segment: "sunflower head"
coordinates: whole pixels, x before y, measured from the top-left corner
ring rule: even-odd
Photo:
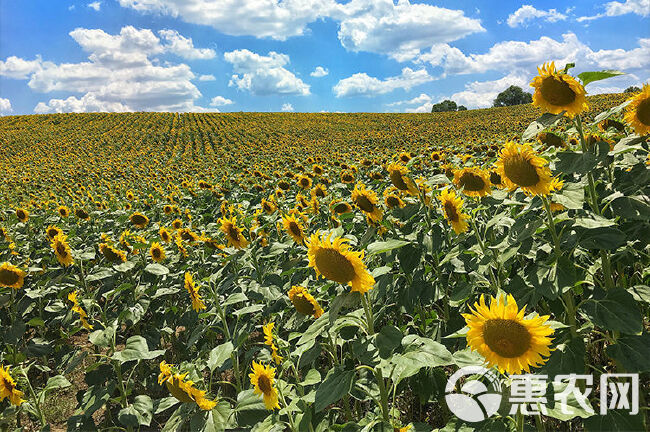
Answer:
[[[467,231],[469,227],[468,222],[469,216],[463,212],[463,202],[462,198],[458,197],[454,191],[447,188],[442,191],[439,198],[441,202],[442,207],[445,218],[452,227],[457,235]]]
[[[132,224],[137,228],[144,228],[149,222],[149,218],[145,215],[139,212],[135,212],[129,218]]]
[[[60,233],[51,240],[51,246],[59,263],[65,267],[70,266],[74,261],[69,244],[67,242],[67,236],[62,233]]]
[[[545,63],[545,64],[538,68],[539,75],[534,78],[530,84],[535,90],[533,97],[533,105],[537,106],[546,111],[553,114],[558,114],[565,110],[570,118],[589,108],[586,102],[586,92],[582,84],[569,75],[561,71],[556,71],[554,62]]]
[[[310,315],[315,318],[319,318],[323,314],[323,310],[314,297],[302,286],[293,286],[288,293],[288,297],[298,312],[304,315]]]
[[[465,195],[472,197],[482,197],[490,194],[490,184],[489,173],[482,169],[475,167],[463,168],[455,171],[453,182],[455,186],[462,190]]]
[[[22,208],[17,208],[15,211],[16,216],[20,222],[24,222],[23,223],[27,221],[29,217],[29,212],[26,210]]]
[[[650,133],[650,84],[644,84],[641,92],[631,98],[631,101],[627,107],[624,118],[627,123],[634,129],[637,134],[642,136]]]
[[[159,230],[159,235],[162,241],[166,243],[169,243],[171,240],[171,235],[169,231],[166,228],[162,227]]]
[[[520,187],[527,195],[548,195],[551,190],[551,174],[550,170],[547,166],[548,162],[544,159],[537,155],[530,145],[526,144],[522,145],[511,142],[507,142],[501,152],[496,163],[496,170],[505,186],[512,191]]]
[[[159,244],[161,243],[154,242],[151,246],[149,252],[151,257],[155,262],[159,263],[165,260],[166,256],[165,251],[161,245]]]
[[[84,220],[86,220],[86,221],[90,219],[90,216],[88,212],[84,209],[80,207],[77,207],[75,210],[75,214],[77,218]]]
[[[351,286],[351,291],[355,291],[364,293],[374,288],[375,280],[367,270],[363,260],[364,252],[354,252],[349,250],[349,246],[346,239],[339,237],[332,242],[330,239],[331,235],[321,237],[319,232],[315,232],[311,237],[308,243],[308,250],[309,266],[314,268],[317,274],[333,281],[343,284],[347,284]]]
[[[62,205],[57,208],[57,211],[61,218],[66,218],[70,215],[70,211],[68,207],[63,205]]]
[[[407,175],[409,171],[406,167],[398,163],[390,163],[387,168],[391,182],[398,190],[407,192],[416,196],[418,192],[416,185],[414,183]]]
[[[58,235],[63,233],[63,231],[58,227],[50,225],[46,230],[46,234],[49,240],[51,240]]]
[[[25,400],[22,399],[23,393],[17,389],[16,384],[14,380],[10,374],[9,365],[5,368],[0,364],[0,402],[7,398],[11,404],[16,406],[20,406]]]
[[[553,334],[553,330],[546,322],[549,316],[537,316],[530,318],[524,317],[526,306],[519,310],[512,294],[506,297],[492,298],[489,307],[486,303],[483,295],[470,311],[471,313],[463,314],[469,329],[467,333],[467,341],[472,350],[477,351],[483,356],[490,367],[496,366],[502,372],[506,372],[510,374],[518,374],[523,371],[530,372],[530,366],[537,367],[545,363],[551,351],[550,345],[552,340],[549,336]]]
[[[364,184],[360,182],[356,184],[351,196],[353,203],[373,222],[378,222],[382,220],[383,216],[383,211],[378,205],[378,198],[375,192],[366,188]]]
[[[217,221],[221,224],[220,230],[225,234],[228,241],[228,244],[238,249],[245,248],[249,244],[247,239],[244,236],[241,228],[236,225],[236,216],[232,216],[231,218],[221,218]]]
[[[295,243],[300,244],[304,244],[305,236],[304,229],[302,225],[300,220],[295,217],[294,213],[289,215],[282,215],[282,223],[285,230],[294,241]]]
[[[107,243],[102,243],[99,245],[99,249],[103,256],[110,262],[115,264],[122,263],[126,261],[126,252],[117,249],[113,247]]]
[[[338,200],[333,200],[330,204],[330,210],[334,213],[338,215],[351,212],[352,208],[350,204],[346,202]]]
[[[0,287],[7,287],[15,289],[20,289],[24,284],[24,279],[26,275],[24,271],[8,262],[3,262],[0,266]]]
[[[269,366],[265,366],[259,363],[253,361],[252,366],[252,371],[249,375],[251,383],[254,387],[254,394],[262,395],[265,405],[268,410],[272,410],[276,408],[280,408],[278,398],[278,394],[277,390],[274,386],[275,374],[275,368]]]

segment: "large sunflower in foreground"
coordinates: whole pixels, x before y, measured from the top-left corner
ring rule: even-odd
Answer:
[[[551,182],[551,172],[547,165],[547,161],[539,156],[537,154],[530,145],[526,144],[521,145],[513,142],[507,142],[501,152],[496,163],[496,170],[504,185],[512,191],[520,187],[527,195],[548,195],[552,189]]]
[[[331,234],[321,237],[319,232],[315,232],[311,237],[307,245],[308,249],[309,266],[314,268],[318,276],[322,276],[330,280],[343,284],[347,284],[351,286],[351,291],[355,292],[365,293],[373,288],[375,281],[363,262],[364,253],[351,251],[346,243],[348,240],[341,237],[336,238],[333,242],[330,240]]]
[[[568,117],[572,117],[589,108],[586,102],[586,92],[582,84],[578,82],[575,78],[561,71],[556,71],[554,62],[546,63],[538,68],[539,75],[531,81],[530,86],[536,88],[533,97],[533,105],[537,106],[546,111],[553,114],[558,114],[565,110]]]
[[[640,93],[631,98],[631,102],[627,107],[624,118],[626,122],[632,126],[637,134],[642,136],[646,134],[650,133],[650,85],[646,83]]]
[[[3,262],[0,266],[0,287],[7,287],[16,289],[20,289],[24,284],[24,279],[26,275],[24,271],[8,262]]]
[[[353,202],[371,221],[378,222],[382,220],[383,216],[383,211],[378,205],[378,199],[377,195],[374,191],[367,189],[363,183],[360,182],[356,184],[351,196]]]
[[[245,248],[249,244],[247,239],[244,236],[242,232],[243,230],[236,225],[236,216],[232,216],[231,218],[220,218],[218,221],[221,225],[220,229],[226,236],[228,244],[238,249]]]
[[[272,410],[276,408],[280,408],[278,398],[278,394],[277,389],[273,386],[275,377],[275,368],[257,363],[253,361],[252,366],[252,371],[249,375],[251,383],[254,387],[254,394],[261,395],[263,396],[264,404],[268,410]]]
[[[454,177],[453,182],[455,186],[462,190],[465,195],[472,197],[482,197],[490,194],[490,176],[488,172],[477,167],[473,167],[469,168],[464,168],[454,171]]]
[[[51,246],[54,252],[59,263],[65,267],[70,266],[74,261],[69,244],[67,242],[67,236],[61,233],[54,237],[51,241]]]
[[[288,215],[282,215],[282,223],[285,230],[294,241],[294,242],[299,244],[303,244],[305,237],[304,228],[299,219],[295,215],[292,214]]]
[[[450,223],[456,234],[462,233],[468,231],[468,222],[469,216],[463,212],[463,205],[464,203],[462,198],[458,197],[454,191],[449,189],[444,189],[441,193],[439,198],[442,206],[444,215],[447,221]]]
[[[315,318],[319,318],[323,314],[323,310],[314,297],[302,286],[293,286],[288,293],[288,297],[298,312],[305,315],[310,315]]]
[[[14,380],[9,373],[9,365],[5,368],[0,364],[0,403],[7,397],[12,405],[19,406],[25,401],[22,399],[23,393],[16,388],[16,384]]]
[[[518,374],[523,371],[530,372],[530,366],[537,367],[545,363],[550,354],[551,336],[554,330],[546,322],[550,316],[536,316],[532,318],[524,318],[526,306],[519,310],[513,296],[508,294],[507,299],[501,298],[492,298],[489,306],[486,305],[484,297],[480,296],[480,301],[474,304],[474,309],[470,308],[471,313],[463,314],[469,329],[466,336],[468,344],[472,350],[479,352],[485,359],[490,367],[497,366],[500,372],[506,372],[510,374]]]
[[[175,398],[181,402],[186,403],[195,403],[203,410],[212,410],[216,405],[216,401],[210,400],[205,397],[206,392],[195,388],[193,381],[185,380],[187,373],[183,374],[173,373],[172,366],[163,361],[160,364],[160,373],[158,377],[158,382],[161,386],[164,382],[166,387]]]

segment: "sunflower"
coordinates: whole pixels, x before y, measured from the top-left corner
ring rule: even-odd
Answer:
[[[404,163],[408,163],[411,159],[411,155],[410,154],[405,152],[401,152],[398,156],[399,160]]]
[[[462,198],[458,197],[453,190],[448,189],[444,189],[441,193],[439,198],[441,202],[445,218],[450,223],[456,234],[459,234],[468,231],[468,226],[467,220],[469,216],[463,212],[463,202]]]
[[[67,241],[67,236],[62,233],[60,233],[51,240],[51,246],[54,251],[56,256],[59,263],[65,267],[69,266],[73,264],[74,260],[71,253],[71,249]]]
[[[363,261],[364,253],[351,251],[346,243],[348,240],[341,237],[336,238],[333,242],[330,240],[331,234],[321,237],[318,231],[311,236],[308,245],[308,252],[309,266],[315,269],[317,276],[322,276],[327,279],[343,284],[347,284],[351,286],[351,291],[355,292],[365,293],[373,288],[375,281],[371,274],[367,270]]]
[[[322,184],[317,184],[312,188],[310,193],[313,198],[323,198],[327,195],[327,191],[326,187]]]
[[[586,102],[586,92],[583,86],[571,76],[561,71],[556,71],[554,62],[545,63],[545,64],[538,68],[539,75],[532,80],[530,86],[536,88],[533,97],[533,104],[550,113],[558,114],[565,110],[567,114],[571,118],[589,108]]]
[[[135,212],[129,218],[132,224],[137,228],[141,229],[145,227],[149,222],[149,218],[145,215],[139,212]]]
[[[343,183],[350,184],[354,183],[355,179],[355,178],[353,173],[349,171],[342,171],[340,175],[341,180]]]
[[[465,195],[472,197],[482,197],[490,194],[490,176],[488,172],[477,167],[473,167],[469,168],[464,168],[454,171],[454,177],[453,182],[456,187],[462,190]]]
[[[192,274],[186,271],[184,278],[184,287],[188,292],[190,296],[192,303],[192,308],[197,312],[207,308],[201,297],[199,293],[199,288],[193,280]]]
[[[537,140],[548,147],[565,148],[567,145],[562,138],[558,135],[551,132],[542,132],[537,135]]]
[[[282,223],[285,230],[294,241],[295,243],[302,244],[304,243],[305,237],[304,229],[300,221],[293,215],[282,215]]]
[[[265,366],[260,363],[252,362],[252,371],[249,375],[251,383],[254,387],[254,394],[261,395],[263,396],[264,404],[268,410],[272,410],[276,408],[280,408],[278,398],[278,394],[277,389],[273,387],[275,374],[275,368],[269,366]]]
[[[624,118],[627,123],[634,129],[637,134],[642,136],[646,134],[650,133],[650,85],[647,83],[643,85],[642,91],[630,99],[631,101],[627,107]]]
[[[435,151],[431,153],[431,159],[436,162],[445,160],[445,155],[443,152],[437,151]]]
[[[57,208],[57,211],[62,218],[66,218],[70,215],[70,211],[68,207],[63,205],[62,205]]]
[[[63,234],[63,231],[58,227],[50,225],[46,230],[46,234],[49,240],[51,240],[55,237],[60,234]]]
[[[521,145],[513,142],[508,142],[501,151],[498,159],[496,163],[496,170],[505,186],[512,191],[520,187],[526,194],[533,195],[547,195],[551,189],[551,174],[550,170],[547,166],[548,162],[537,155],[530,145],[526,144]]]
[[[553,329],[546,322],[550,316],[536,316],[532,318],[524,318],[526,306],[519,310],[513,296],[508,294],[506,300],[502,297],[492,298],[489,306],[486,305],[484,297],[480,296],[480,302],[474,303],[474,309],[470,308],[471,313],[463,315],[469,328],[466,336],[468,344],[473,351],[477,351],[483,356],[490,367],[497,366],[500,372],[506,372],[510,374],[518,374],[523,371],[530,372],[530,366],[537,367],[545,363],[551,351],[549,347],[552,339],[548,336],[553,335]]]
[[[492,170],[490,172],[490,183],[495,186],[500,187],[503,185],[501,177],[496,171]]]
[[[305,315],[310,315],[315,318],[319,318],[323,314],[323,310],[320,306],[315,298],[302,286],[293,286],[288,293],[288,297],[298,312]]]
[[[311,188],[312,184],[312,179],[307,176],[298,176],[297,180],[298,185],[303,189],[307,189]]]
[[[169,231],[166,228],[162,227],[159,230],[159,235],[162,241],[166,243],[169,243],[171,239],[171,235]]]
[[[150,248],[149,252],[151,257],[155,262],[159,263],[165,260],[166,256],[164,248],[159,244],[161,243],[153,242]]]
[[[178,219],[175,219],[172,223],[171,225],[174,230],[178,230],[182,227],[183,223],[182,220]]]
[[[26,275],[24,271],[8,262],[3,262],[0,266],[0,287],[6,287],[10,288],[19,289],[24,285],[24,279]]]
[[[318,175],[322,175],[323,173],[323,168],[321,165],[315,164],[312,166],[312,170],[314,174]]]
[[[265,345],[268,345],[271,349],[272,353],[272,357],[276,364],[281,364],[283,359],[278,353],[278,349],[274,342],[273,327],[274,329],[274,322],[270,322],[263,326],[263,332],[265,340]]]
[[[100,251],[109,262],[114,263],[122,263],[126,261],[126,252],[115,248],[110,245],[106,243],[102,243],[98,246]]]
[[[172,213],[173,211],[173,207],[171,205],[167,204],[163,206],[163,212],[168,215]]]
[[[193,243],[199,240],[200,236],[199,235],[188,228],[184,228],[180,230],[179,230],[178,234],[182,239],[191,243]]]
[[[16,384],[14,380],[11,376],[9,372],[9,365],[6,368],[0,365],[0,402],[7,398],[11,404],[16,406],[20,406],[25,400],[22,399],[23,393],[16,388]]]
[[[248,245],[248,241],[244,236],[241,229],[236,224],[236,216],[232,216],[231,218],[221,218],[217,221],[221,224],[220,230],[225,234],[228,241],[228,244],[238,249],[244,248]]]
[[[269,199],[264,199],[264,197],[261,201],[261,207],[264,212],[269,215],[273,213],[277,210],[277,206],[271,196]]]
[[[338,200],[333,200],[330,204],[330,210],[334,213],[339,214],[337,215],[348,213],[352,211],[352,207],[349,203]]]
[[[79,207],[75,209],[75,214],[77,218],[88,221],[90,219],[90,215],[89,214],[85,209]]]
[[[399,195],[398,189],[392,186],[384,190],[384,202],[387,208],[390,209],[398,208],[402,208],[406,205]]]
[[[77,297],[79,291],[76,290],[69,293],[67,299],[73,303],[71,310],[79,315],[81,323],[83,327],[89,330],[93,329],[92,325],[88,323],[87,318],[87,314],[81,306],[80,307]]]
[[[410,172],[405,166],[396,163],[388,164],[387,170],[392,184],[398,189],[402,191],[405,191],[413,195],[418,195],[418,190],[416,184],[406,175]]]
[[[21,208],[17,208],[15,211],[15,213],[20,222],[24,222],[23,223],[27,221],[29,217],[29,212],[26,210]]]
[[[160,373],[158,377],[158,381],[159,385],[165,384],[170,393],[179,401],[185,403],[195,403],[203,410],[212,410],[216,405],[216,401],[210,400],[205,397],[206,392],[195,388],[193,381],[185,380],[187,373],[181,375],[172,371],[173,365],[169,365],[163,360],[160,364]]]
[[[366,189],[363,183],[360,182],[356,184],[351,196],[353,202],[371,221],[378,222],[382,220],[383,216],[383,211],[378,206],[378,197],[374,191]]]

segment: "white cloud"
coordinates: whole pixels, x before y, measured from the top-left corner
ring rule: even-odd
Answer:
[[[289,103],[284,103],[282,106],[281,111],[284,112],[292,112],[294,111],[294,107]]]
[[[338,37],[344,47],[352,51],[365,51],[386,54],[402,62],[415,57],[421,50],[434,44],[454,41],[473,33],[485,31],[478,19],[466,17],[462,10],[453,10],[420,3],[413,4],[408,0],[399,0],[396,5],[394,0],[351,0],[344,4],[331,0],[118,0],[121,6],[149,13],[158,13],[180,18],[186,22],[211,26],[223,33],[238,36],[246,35],[281,40],[306,34],[308,30],[307,25],[319,19],[329,18],[340,23]]]
[[[232,75],[229,85],[256,95],[287,94],[310,95],[310,86],[284,67],[290,62],[288,55],[274,52],[270,52],[266,57],[245,49],[224,53],[224,59],[233,65],[233,69],[236,74]]]
[[[317,66],[310,74],[310,76],[318,78],[323,77],[329,74],[329,72],[327,68],[323,68],[322,66]]]
[[[88,61],[77,63],[62,63],[40,62],[38,67],[33,66],[30,74],[23,78],[29,78],[28,86],[35,91],[45,93],[56,91],[72,93],[69,97],[39,103],[34,110],[38,113],[72,111],[197,111],[206,109],[194,105],[194,101],[202,95],[191,81],[195,76],[188,65],[162,63],[155,57],[168,51],[168,46],[161,44],[157,36],[150,30],[126,26],[115,36],[98,29],[76,29],[69,34],[88,55]],[[21,62],[10,62],[8,58],[6,64],[16,65]],[[13,72],[20,68],[13,67]]]
[[[588,21],[604,17],[610,17],[624,15],[631,13],[644,17],[650,16],[650,0],[627,0],[623,3],[616,1],[609,2],[605,4],[605,12],[591,16],[585,16],[577,18],[578,22]]]
[[[396,4],[391,0],[353,0],[345,5],[338,5],[338,11],[332,14],[341,21],[338,36],[343,46],[350,51],[365,51],[386,54],[399,61],[411,60],[418,55],[421,49],[428,48],[435,44],[454,41],[473,33],[485,31],[479,20],[466,17],[462,10],[454,10],[423,4],[411,4],[409,0],[401,0]]]
[[[205,74],[207,75],[200,75],[198,79],[200,81],[215,81],[216,79],[217,78],[213,76],[215,75],[209,74]]]
[[[216,52],[212,49],[206,48],[199,49],[194,47],[192,39],[184,37],[174,30],[165,29],[158,32],[159,35],[169,43],[165,46],[167,50],[188,60],[203,59],[211,59],[216,56]]]
[[[454,94],[449,98],[459,105],[464,105],[470,108],[483,108],[492,106],[494,100],[498,94],[512,85],[522,87],[526,92],[529,87],[530,77],[524,74],[516,73],[511,73],[503,78],[491,81],[485,81],[481,82],[477,81],[472,82],[465,85],[465,90]]]
[[[347,78],[341,80],[332,88],[336,97],[351,96],[371,96],[391,92],[397,89],[403,89],[408,90],[413,87],[433,80],[434,78],[429,75],[425,69],[413,70],[407,67],[402,69],[400,76],[389,77],[384,80],[369,76],[365,73],[357,73]]]
[[[387,104],[387,106],[392,106],[413,105],[417,105],[425,103],[428,103],[432,101],[432,97],[424,93],[421,93],[420,95],[409,100],[398,101],[391,103]]]
[[[4,61],[0,60],[0,76],[4,76],[15,79],[25,79],[35,72],[41,69],[43,63],[39,55],[35,60],[27,60],[14,56],[10,56]]]
[[[559,12],[555,9],[551,9],[547,11],[537,9],[531,5],[524,5],[508,16],[507,23],[508,25],[513,28],[524,25],[528,22],[540,18],[544,21],[553,23],[562,20],[566,20],[567,16]]]
[[[234,103],[233,101],[222,96],[216,96],[211,99],[210,106],[222,106],[229,105]]]
[[[9,99],[5,98],[0,98],[0,115],[4,115],[12,112],[13,110]]]
[[[605,69],[633,70],[638,69],[646,69],[650,68],[650,37],[643,39],[639,39],[639,47],[631,50],[617,49],[609,50],[589,51],[586,55],[586,59],[592,64],[597,65]]]
[[[88,4],[87,3],[87,7],[94,9],[96,11],[100,11],[101,7],[101,1],[95,1]]]

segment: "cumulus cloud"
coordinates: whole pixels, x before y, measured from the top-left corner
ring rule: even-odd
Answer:
[[[101,1],[95,1],[90,3],[86,5],[88,7],[95,10],[96,11],[100,11],[101,7]]]
[[[211,99],[210,106],[222,106],[229,105],[234,103],[233,101],[222,96],[216,96]]]
[[[414,105],[419,105],[424,103],[428,103],[432,101],[432,97],[422,92],[420,95],[408,100],[396,101],[397,102],[388,103],[387,106],[393,106]]]
[[[562,20],[566,20],[567,16],[559,12],[555,9],[551,9],[547,11],[537,9],[531,5],[524,5],[508,16],[507,23],[508,25],[513,28],[525,25],[530,21],[533,21],[537,19],[541,19],[544,21],[553,23]]]
[[[527,75],[518,73],[511,73],[503,78],[491,81],[476,81],[466,84],[463,91],[454,94],[449,98],[455,101],[459,105],[464,105],[470,108],[481,108],[490,107],[498,94],[512,85],[520,86],[527,92],[528,86],[531,77]]]
[[[5,98],[0,98],[0,115],[5,115],[11,113],[13,110],[9,99]]]
[[[310,76],[318,78],[323,77],[329,74],[329,73],[328,69],[324,68],[321,66],[317,66],[310,74]]]
[[[650,0],[627,0],[623,3],[616,1],[609,2],[604,5],[605,9],[605,12],[591,16],[585,16],[577,18],[577,22],[589,21],[604,17],[610,17],[624,15],[631,13],[644,17],[650,16]]]
[[[425,69],[415,70],[407,67],[402,69],[401,75],[390,77],[383,80],[370,76],[365,73],[357,73],[347,78],[341,80],[332,88],[336,97],[353,96],[370,96],[388,93],[398,89],[403,89],[408,90],[413,87],[433,80],[434,78],[429,75]]]
[[[164,45],[151,30],[127,26],[122,28],[119,34],[111,35],[99,29],[75,29],[69,34],[88,55],[88,61],[57,64],[40,60],[30,61],[10,57],[0,65],[1,74],[28,80],[28,86],[35,91],[45,93],[56,91],[72,93],[69,97],[51,99],[47,102],[40,102],[35,108],[36,113],[74,111],[196,111],[205,109],[194,105],[194,100],[202,96],[191,81],[195,76],[187,64],[161,64],[155,56],[171,51],[170,45]]]
[[[288,55],[274,52],[269,52],[267,56],[263,56],[246,49],[225,52],[224,58],[227,62],[232,64],[235,73],[231,78],[229,85],[256,95],[289,94],[310,95],[310,86],[305,83],[292,72],[284,68],[290,61]]]
[[[308,24],[319,19],[329,18],[339,23],[338,39],[346,49],[353,51],[365,51],[387,54],[400,61],[412,59],[424,48],[434,44],[454,41],[473,33],[485,31],[479,20],[465,16],[464,11],[448,9],[420,3],[413,4],[408,0],[399,0],[396,5],[394,0],[352,0],[343,4],[333,0],[119,0],[121,6],[149,13],[158,13],[180,18],[186,22],[211,26],[223,33],[238,36],[246,35],[279,40],[285,40],[290,37],[303,35],[308,32]]]
[[[165,29],[158,32],[159,35],[169,43],[166,47],[168,51],[180,56],[189,60],[198,59],[211,59],[215,57],[216,53],[213,49],[205,48],[195,48],[192,39],[184,37],[174,30]]]
[[[281,111],[284,112],[292,112],[294,111],[294,107],[289,103],[284,103],[281,108]]]
[[[215,75],[210,74],[206,74],[204,75],[200,75],[198,79],[200,81],[215,81],[216,79],[217,78],[213,76]]]

